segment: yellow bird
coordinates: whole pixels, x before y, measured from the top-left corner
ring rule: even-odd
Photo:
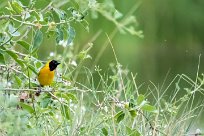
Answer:
[[[52,61],[48,61],[45,65],[45,66],[41,68],[38,74],[38,80],[41,86],[46,86],[51,84],[54,78],[54,72],[57,67],[60,63],[55,60],[50,60]]]

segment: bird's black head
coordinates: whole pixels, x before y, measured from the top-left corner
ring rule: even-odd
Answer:
[[[55,60],[53,60],[49,62],[49,67],[51,72],[52,71],[56,69],[56,68],[60,63]]]

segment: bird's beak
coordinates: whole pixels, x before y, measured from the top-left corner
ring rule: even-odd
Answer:
[[[58,65],[61,63],[57,62],[57,66]]]

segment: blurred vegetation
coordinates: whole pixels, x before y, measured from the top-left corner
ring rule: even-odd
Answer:
[[[141,1],[85,0],[2,0],[0,7],[0,88],[0,135],[7,135],[130,135],[134,136],[151,135],[177,135],[200,134],[201,125],[199,120],[203,112],[203,87],[204,81],[203,74],[203,40],[202,33],[204,29],[203,7],[204,3],[200,0],[194,1],[163,1],[159,0],[149,1],[145,0]],[[39,88],[36,79],[39,69],[50,59],[60,60],[61,64],[57,69],[55,81],[50,87],[43,88],[40,97],[35,96]]]

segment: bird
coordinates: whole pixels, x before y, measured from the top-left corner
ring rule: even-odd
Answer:
[[[40,84],[41,87],[46,86],[48,86],[53,82],[55,70],[60,63],[58,61],[54,60],[51,60],[47,62],[44,67],[41,68],[38,74],[38,80]]]

